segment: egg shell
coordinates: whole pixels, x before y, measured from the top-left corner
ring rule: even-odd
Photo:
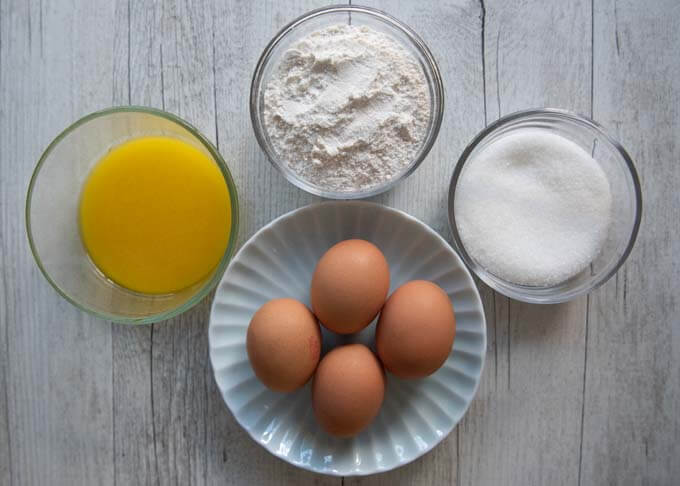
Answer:
[[[376,346],[378,354],[386,369],[400,378],[418,378],[430,375],[440,368],[450,354],[454,342],[456,327],[454,310],[448,295],[437,285],[428,281],[419,280],[405,283],[390,296],[383,309],[376,330]]]
[[[388,263],[381,251],[373,244],[365,240],[353,239],[343,241],[330,248],[317,263],[312,279],[310,292],[312,309],[323,325],[332,331],[341,334],[355,333],[366,327],[376,316],[382,307],[389,291],[390,279]]]
[[[321,348],[321,331],[316,319],[310,310],[299,301],[288,298],[270,300],[262,306],[253,316],[248,327],[246,343],[249,359],[256,376],[270,389],[283,392],[292,391],[304,385],[313,374],[319,361]]]
[[[363,344],[351,344],[332,349],[320,362],[314,377],[312,388],[313,408],[317,420],[328,433],[337,437],[351,437],[356,435],[373,421],[378,413],[383,402],[385,390],[385,376],[382,366],[375,355]]]

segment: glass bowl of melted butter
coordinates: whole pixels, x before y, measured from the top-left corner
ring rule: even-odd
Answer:
[[[226,163],[211,142],[189,123],[169,113],[145,107],[120,107],[93,113],[79,120],[59,134],[42,155],[30,181],[26,204],[26,225],[30,247],[40,270],[59,294],[78,308],[109,321],[136,324],[157,322],[177,315],[192,307],[211,291],[220,279],[234,251],[238,230],[238,199],[235,185]]]

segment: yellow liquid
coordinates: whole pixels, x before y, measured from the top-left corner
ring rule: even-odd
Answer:
[[[83,187],[79,211],[81,237],[92,260],[105,275],[123,287],[143,293],[159,294],[175,292],[200,281],[216,267],[226,249],[231,229],[231,207],[228,189],[220,170],[210,158],[186,142],[166,137],[146,137],[129,141],[114,148],[94,167]]]

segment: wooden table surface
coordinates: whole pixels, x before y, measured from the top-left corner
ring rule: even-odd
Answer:
[[[83,314],[59,297],[42,277],[28,249],[24,220],[25,193],[32,170],[43,149],[63,128],[86,113],[113,105],[133,104],[160,107],[188,119],[218,145],[233,171],[242,205],[240,243],[272,219],[292,209],[319,200],[291,186],[267,162],[254,138],[248,112],[249,77],[266,42],[289,20],[323,3],[313,0],[263,1],[0,0],[0,485],[191,484],[350,484],[677,485],[680,477],[680,67],[680,1],[597,0],[365,1],[402,19],[422,35],[440,64],[446,89],[446,108],[440,135],[430,155],[412,177],[375,201],[410,212],[450,240],[446,211],[448,181],[461,150],[484,125],[513,111],[535,107],[561,107],[591,116],[623,143],[635,160],[643,186],[644,214],[638,241],[625,266],[604,286],[588,296],[563,305],[537,306],[511,301],[480,284],[488,323],[488,350],[481,386],[468,414],[446,440],[420,460],[389,473],[363,478],[330,478],[301,471],[269,455],[240,429],[221,400],[209,367],[207,331],[210,298],[180,317],[152,326],[116,326]]]

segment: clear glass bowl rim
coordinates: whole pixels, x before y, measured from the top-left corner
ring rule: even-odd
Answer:
[[[450,180],[448,200],[448,218],[454,246],[467,266],[486,284],[494,290],[513,299],[529,303],[550,304],[565,302],[589,293],[598,288],[614,276],[626,260],[633,248],[638,234],[642,216],[642,193],[639,177],[632,159],[625,149],[617,140],[610,136],[604,128],[589,117],[567,110],[555,108],[540,108],[517,111],[506,115],[493,122],[480,131],[466,147],[459,158]],[[561,118],[587,126],[609,142],[617,151],[628,169],[634,188],[635,216],[632,230],[625,248],[618,261],[608,272],[598,275],[585,287],[578,291],[571,290],[553,295],[549,294],[536,294],[523,291],[525,287],[493,276],[471,258],[465,249],[457,229],[454,212],[454,201],[456,187],[463,168],[475,148],[489,135],[506,124],[523,119],[541,115],[557,119]],[[528,289],[540,290],[540,288],[526,287]]]
[[[258,61],[252,78],[249,104],[251,121],[256,138],[270,163],[292,184],[311,194],[330,199],[358,199],[371,197],[388,191],[415,171],[428,155],[438,136],[443,118],[444,104],[444,85],[438,65],[433,55],[421,37],[407,25],[394,17],[378,9],[356,5],[333,5],[312,10],[300,16],[282,28],[265,47]],[[264,133],[266,129],[260,121],[259,109],[257,102],[265,68],[270,60],[274,50],[281,40],[300,25],[314,18],[333,13],[357,13],[372,16],[390,25],[403,33],[417,50],[426,60],[433,77],[431,87],[435,95],[433,106],[432,121],[428,129],[423,146],[408,170],[382,184],[363,191],[347,192],[325,190],[309,183],[284,169],[283,163],[267,142]]]
[[[215,146],[195,127],[181,118],[171,113],[159,109],[148,107],[131,105],[109,108],[93,112],[80,118],[59,133],[43,152],[31,176],[26,197],[25,214],[26,231],[31,251],[38,267],[43,275],[53,288],[67,301],[79,309],[104,320],[125,324],[149,324],[165,320],[183,313],[197,304],[218,284],[231,258],[235,252],[239,226],[239,207],[237,191],[234,181],[226,163]],[[43,265],[34,241],[31,229],[31,203],[34,186],[41,168],[55,147],[68,135],[82,125],[94,119],[117,113],[142,113],[160,117],[179,125],[199,140],[216,162],[223,176],[229,190],[232,216],[231,231],[227,247],[211,279],[204,284],[195,295],[177,307],[160,313],[138,318],[128,317],[96,311],[72,297],[53,280]]]

